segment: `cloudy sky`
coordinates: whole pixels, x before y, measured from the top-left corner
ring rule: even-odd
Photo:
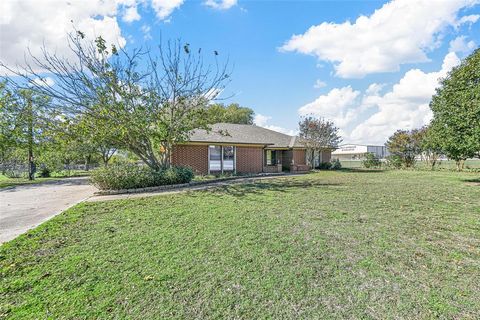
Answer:
[[[223,95],[233,97],[229,100],[256,110],[256,124],[289,133],[294,133],[300,116],[311,114],[333,120],[341,130],[344,142],[382,144],[388,136],[398,128],[416,128],[429,122],[431,115],[428,104],[440,78],[480,44],[480,0],[321,1],[163,0],[3,0],[0,4],[0,60],[12,66],[22,61],[27,47],[37,55],[42,43],[58,53],[67,54],[66,35],[74,26],[91,37],[102,35],[106,40],[126,47],[155,46],[159,39],[180,38],[194,47],[200,47],[206,52],[216,50],[233,64],[233,80]]]

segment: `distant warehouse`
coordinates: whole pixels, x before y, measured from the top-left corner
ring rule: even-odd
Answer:
[[[357,160],[361,160],[365,159],[365,155],[368,153],[373,153],[377,158],[382,159],[386,158],[389,154],[387,149],[385,146],[367,145],[350,144],[346,144],[338,147],[339,148],[332,153],[332,159],[337,159],[341,161]]]

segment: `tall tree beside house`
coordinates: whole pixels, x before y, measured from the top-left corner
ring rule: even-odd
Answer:
[[[251,108],[246,107],[242,107],[237,103],[232,103],[228,105],[225,105],[221,103],[215,103],[207,106],[205,111],[208,122],[212,124],[217,123],[249,124],[253,124],[254,112]]]
[[[71,60],[60,57],[44,48],[42,57],[33,57],[34,64],[23,67],[12,68],[0,63],[5,68],[18,77],[7,79],[19,88],[26,83],[39,93],[47,95],[52,98],[52,105],[64,115],[75,116],[87,114],[100,124],[116,130],[114,144],[119,145],[135,154],[146,164],[155,170],[170,166],[171,151],[174,145],[188,139],[188,132],[196,128],[208,128],[208,122],[204,115],[205,103],[215,99],[229,81],[228,63],[223,64],[218,60],[219,52],[211,52],[210,61],[205,61],[201,49],[194,50],[190,45],[179,41],[169,41],[166,45],[160,44],[156,52],[143,49],[126,50],[109,45],[101,37],[89,42],[80,30],[69,36],[69,45],[77,60]],[[54,84],[46,80],[38,70],[47,70],[55,80]]]
[[[464,161],[468,158],[475,156],[480,156],[480,47],[468,57],[462,61],[460,65],[452,69],[445,78],[441,80],[441,84],[432,99],[430,106],[433,113],[433,119],[431,123],[432,130],[436,136],[440,147],[448,157],[456,161],[458,170],[462,169]]]
[[[422,150],[421,142],[422,138],[422,131],[419,129],[415,129],[411,130],[398,130],[391,136],[389,138],[386,143],[386,147],[392,155],[400,158],[403,165],[408,168],[414,166],[416,156],[421,154]]]
[[[321,118],[316,118],[312,116],[308,116],[302,118],[299,122],[299,137],[307,149],[307,159],[310,164],[313,165],[315,152],[320,152],[325,149],[336,148],[342,139],[339,135],[339,130],[332,121]]]

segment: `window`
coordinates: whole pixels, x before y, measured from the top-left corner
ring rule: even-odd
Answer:
[[[234,171],[234,147],[232,146],[224,146],[223,149],[223,171]]]
[[[213,146],[209,146],[209,172],[217,173],[224,172],[235,172],[235,146],[215,146],[211,145]]]
[[[276,165],[277,163],[277,152],[274,150],[266,150],[266,165]]]
[[[220,173],[222,169],[221,166],[221,146],[209,146],[209,171],[220,171]]]

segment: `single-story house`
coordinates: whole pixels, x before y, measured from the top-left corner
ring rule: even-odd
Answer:
[[[211,126],[211,130],[196,129],[191,132],[188,141],[175,146],[172,153],[172,164],[176,166],[189,166],[198,174],[241,173],[276,173],[284,171],[296,172],[309,171],[311,166],[307,163],[305,146],[300,142],[298,137],[288,135],[254,125],[218,123]],[[316,156],[324,161],[330,161],[331,150],[327,149]]]

